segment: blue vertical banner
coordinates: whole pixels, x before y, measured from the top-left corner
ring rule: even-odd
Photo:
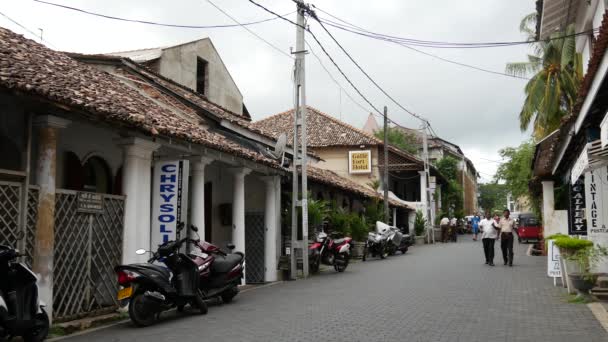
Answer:
[[[178,237],[176,229],[179,222],[187,223],[188,191],[189,160],[174,160],[172,161],[157,161],[154,165],[154,171],[152,211],[151,228],[151,247],[154,251],[158,245],[170,240],[174,240]]]

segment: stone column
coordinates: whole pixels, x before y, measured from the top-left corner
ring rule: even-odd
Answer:
[[[262,177],[265,183],[265,214],[264,218],[265,222],[265,236],[264,240],[265,244],[265,253],[264,257],[265,271],[265,281],[270,282],[277,281],[277,266],[278,262],[277,257],[277,235],[279,231],[277,224],[277,217],[279,213],[276,209],[276,184],[279,180],[279,176],[268,176],[266,177]]]
[[[251,170],[246,168],[233,168],[229,170],[234,174],[233,191],[232,220],[233,229],[232,240],[235,247],[235,251],[240,251],[245,252],[245,176],[251,172]]]
[[[50,115],[36,117],[34,123],[38,128],[39,143],[36,176],[37,183],[40,187],[37,212],[38,216],[36,223],[35,242],[33,257],[33,271],[38,277],[39,294],[40,300],[46,304],[46,312],[52,320],[53,308],[53,277],[55,230],[55,207],[56,173],[57,135],[59,129],[67,127],[70,121]]]
[[[150,257],[147,255],[136,255],[135,251],[140,248],[151,249],[150,243],[151,197],[152,167],[152,153],[161,146],[157,143],[139,138],[131,137],[132,138],[121,139],[118,143],[124,148],[123,175],[123,186],[122,193],[126,195],[124,213],[125,211],[124,222],[123,239],[122,262],[126,264],[130,263],[145,262]]]
[[[214,160],[204,157],[200,157],[192,161],[192,166],[191,170],[192,176],[192,184],[191,188],[192,192],[191,215],[191,221],[193,225],[199,228],[198,233],[202,241],[206,241],[205,232],[205,215],[209,215],[212,213],[205,213],[205,168]]]

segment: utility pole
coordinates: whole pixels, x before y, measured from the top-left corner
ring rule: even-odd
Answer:
[[[434,222],[432,222],[432,212],[431,207],[430,178],[430,167],[429,162],[428,143],[427,130],[429,126],[429,121],[423,120],[422,128],[423,136],[423,157],[424,165],[425,181],[426,201],[425,205],[426,209],[426,215],[427,223],[431,223],[429,225],[430,229],[427,229],[427,237],[428,241],[432,241],[434,244]]]
[[[389,189],[388,168],[388,125],[387,108],[388,107],[384,106],[384,150],[383,148],[384,154],[384,173],[383,177],[384,181],[383,183],[384,197],[384,220],[387,225],[389,221],[389,197],[388,193]],[[394,221],[392,225],[397,225]]]
[[[307,186],[307,143],[306,120],[307,112],[306,103],[305,80],[305,41],[304,37],[305,33],[305,14],[307,7],[302,0],[296,0],[297,8],[296,49],[293,53],[295,55],[294,78],[294,133],[293,148],[294,152],[293,175],[292,208],[291,264],[291,271],[290,278],[294,281],[297,277],[297,257],[295,248],[297,244],[297,229],[298,225],[297,218],[297,207],[301,205],[302,221],[302,240],[298,247],[302,251],[303,273],[305,279],[309,274],[308,255],[308,205],[307,201],[308,197]],[[298,195],[299,181],[298,166],[300,166],[302,183],[301,200]],[[301,140],[301,152],[298,146],[298,136]]]

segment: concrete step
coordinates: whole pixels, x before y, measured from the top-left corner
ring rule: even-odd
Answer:
[[[591,291],[590,290],[591,294],[600,300],[608,300],[608,288],[594,287]]]
[[[608,276],[600,276],[602,277],[598,277],[597,283],[599,288],[608,288]]]

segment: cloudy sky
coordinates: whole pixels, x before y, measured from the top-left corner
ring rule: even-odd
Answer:
[[[355,35],[330,28],[343,46],[386,91],[404,106],[429,119],[436,132],[443,138],[459,145],[474,162],[484,181],[490,180],[497,167],[498,151],[501,147],[517,145],[529,135],[520,132],[517,117],[522,101],[525,81],[482,72],[443,62],[400,46]],[[0,25],[33,38],[37,38],[7,18],[12,19],[36,34],[43,30],[44,43],[55,49],[86,53],[99,53],[171,45],[210,36],[242,92],[254,121],[292,107],[291,59],[272,48],[242,28],[193,29],[169,28],[108,20],[53,7],[30,0],[3,0],[0,4]],[[431,0],[310,0],[320,9],[369,30],[397,36],[425,40],[459,42],[514,41],[523,39],[518,29],[520,19],[535,9],[534,0]],[[198,25],[233,24],[232,20],[212,6],[208,0],[46,0],[104,14],[163,23]],[[349,86],[314,42],[308,37],[313,50],[336,80],[364,109],[355,104],[328,75],[314,55],[306,55],[307,103],[358,127],[362,127],[371,109]],[[311,29],[353,82],[378,109],[386,104],[391,119],[403,125],[417,127],[420,123],[398,108],[365,78],[333,43],[317,24],[310,21]],[[525,45],[487,49],[452,49],[420,48],[425,51],[442,57],[496,71],[504,71],[505,62],[523,60],[528,50]],[[287,54],[295,44],[295,27],[279,19],[248,27]],[[270,18],[268,14],[245,0],[210,0],[241,23]],[[295,11],[295,4],[289,0],[256,0],[281,15]],[[319,12],[321,18],[329,16]]]

